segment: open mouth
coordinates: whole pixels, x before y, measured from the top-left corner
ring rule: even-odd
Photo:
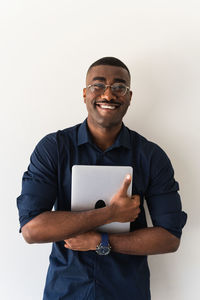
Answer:
[[[110,104],[112,103],[106,104],[108,103],[96,103],[96,106],[100,107],[102,109],[110,110],[114,110],[118,108],[119,106],[120,108],[120,104],[114,103]]]

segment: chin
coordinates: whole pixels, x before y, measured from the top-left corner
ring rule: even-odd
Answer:
[[[88,120],[91,125],[93,125],[94,129],[96,127],[108,129],[111,129],[115,127],[120,127],[122,123],[123,116],[125,115],[125,110],[124,112],[119,114],[119,113],[112,116],[110,115],[102,115],[100,114],[96,111],[91,111],[93,112],[88,111]]]
[[[96,123],[100,126],[99,127],[107,129],[112,128],[118,126],[120,126],[122,122],[122,120],[110,120],[101,119],[100,121],[99,119]]]

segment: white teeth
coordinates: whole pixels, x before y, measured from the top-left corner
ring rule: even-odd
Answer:
[[[104,105],[100,105],[101,108],[108,109],[113,109],[111,110],[115,109],[115,106]]]

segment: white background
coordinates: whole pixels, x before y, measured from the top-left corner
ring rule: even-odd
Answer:
[[[21,189],[21,178],[28,165],[30,155],[36,144],[45,134],[65,128],[83,121],[87,114],[82,96],[82,89],[85,83],[85,74],[90,64],[104,56],[116,56],[127,64],[132,74],[133,101],[125,120],[127,126],[159,144],[169,155],[175,170],[175,175],[180,184],[183,208],[188,214],[188,221],[183,234],[181,246],[176,253],[149,257],[151,272],[152,300],[200,300],[199,282],[200,274],[200,237],[199,233],[200,221],[199,214],[200,142],[199,133],[200,127],[199,116],[200,40],[199,1],[170,0],[94,1],[90,0],[80,1],[25,0],[11,1],[0,1],[0,124],[1,206],[0,291],[2,300],[41,300],[47,270],[50,245],[27,245],[18,232],[18,217],[15,200]]]

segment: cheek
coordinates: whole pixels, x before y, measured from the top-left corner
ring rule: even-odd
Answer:
[[[129,106],[131,101],[131,99],[129,98],[125,100],[126,107],[127,106]]]
[[[86,106],[90,107],[89,106],[91,107],[92,105],[95,109],[95,104],[94,104],[96,100],[99,100],[97,98],[93,98],[93,97],[86,96],[84,99],[84,104],[85,102]]]
[[[94,107],[90,99],[86,98],[85,97],[84,102],[86,106],[86,108],[88,112],[92,112],[94,109]]]

